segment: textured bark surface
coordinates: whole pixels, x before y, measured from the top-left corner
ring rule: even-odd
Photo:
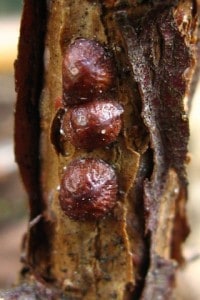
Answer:
[[[177,263],[181,261],[181,245],[188,232],[185,214],[185,203],[187,196],[187,182],[185,170],[187,159],[187,146],[189,134],[187,111],[187,95],[194,65],[194,54],[196,19],[196,6],[194,1],[134,1],[75,1],[25,1],[18,58],[16,64],[16,85],[18,96],[16,108],[15,136],[16,144],[16,158],[30,201],[30,224],[23,248],[23,268],[21,274],[22,281],[34,282],[27,287],[23,285],[18,289],[25,293],[32,293],[33,300],[37,289],[39,300],[49,292],[49,299],[116,299],[172,299]],[[113,95],[124,108],[123,121],[123,128],[116,142],[105,148],[100,148],[89,152],[75,148],[67,141],[63,141],[59,132],[61,114],[57,111],[56,100],[62,96],[62,65],[63,55],[68,44],[80,37],[94,39],[105,45],[114,55],[117,72]],[[64,169],[72,160],[84,157],[100,158],[115,168],[118,178],[119,188],[117,204],[112,213],[98,221],[74,221],[65,215],[59,205],[59,186]],[[6,299],[18,299],[18,296],[9,296],[3,295]],[[46,290],[45,285],[52,290]],[[36,282],[42,282],[44,286]]]

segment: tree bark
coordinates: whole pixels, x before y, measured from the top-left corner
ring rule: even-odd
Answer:
[[[102,299],[173,299],[175,282],[176,269],[183,260],[181,253],[181,246],[188,233],[188,228],[185,211],[185,205],[187,197],[187,180],[185,168],[188,158],[187,147],[189,135],[188,118],[188,93],[195,65],[195,53],[197,22],[197,5],[195,1],[114,1],[61,0],[55,1],[25,1],[21,27],[18,58],[15,65],[17,98],[15,118],[15,152],[21,175],[29,197],[30,209],[30,220],[22,251],[21,286],[2,296],[6,299],[19,299],[19,295],[31,295],[32,299]],[[116,141],[107,147],[102,147],[89,151],[75,147],[67,140],[63,141],[60,131],[62,120],[63,108],[56,105],[57,101],[63,94],[62,62],[67,47],[78,38],[84,38],[97,41],[113,54],[116,68],[114,88],[109,95],[123,106],[123,127]],[[73,220],[64,213],[59,204],[59,190],[66,167],[74,160],[88,157],[102,160],[113,167],[117,175],[118,183],[117,203],[111,213],[98,220]]]

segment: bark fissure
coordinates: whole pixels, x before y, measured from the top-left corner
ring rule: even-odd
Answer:
[[[26,243],[24,267],[22,275],[25,281],[40,281],[56,289],[51,293],[42,287],[38,293],[42,300],[49,292],[49,299],[74,299],[169,299],[172,295],[176,267],[172,258],[181,261],[180,246],[187,233],[187,225],[184,208],[187,195],[187,184],[185,168],[187,157],[187,146],[189,134],[187,113],[184,99],[187,93],[193,66],[194,33],[196,24],[196,8],[193,1],[139,1],[109,0],[99,1],[77,0],[53,0],[49,1],[25,1],[24,12],[16,71],[18,98],[16,109],[16,157],[30,200],[32,226],[30,226]],[[63,88],[62,63],[67,47],[78,38],[98,41],[114,59],[115,69],[115,81],[109,91],[102,93],[102,97],[111,98],[123,107],[123,127],[115,141],[106,147],[98,147],[91,151],[76,147],[59,131],[68,106],[62,102]],[[109,214],[97,221],[82,220],[78,221],[68,217],[62,210],[59,203],[60,185],[66,169],[71,161],[83,158],[91,158],[104,161],[112,167],[117,177],[118,189],[116,206]],[[37,288],[37,284],[28,290],[23,285],[20,290],[26,294]]]
[[[182,199],[176,197],[176,202],[183,201],[186,196],[186,184],[185,166],[189,133],[187,118],[183,105],[182,100],[187,91],[188,79],[184,78],[184,74],[187,69],[193,65],[192,56],[189,46],[185,44],[184,35],[180,32],[174,17],[174,8],[168,8],[160,6],[146,15],[142,21],[133,23],[130,16],[125,12],[118,12],[117,19],[127,50],[127,54],[131,63],[134,77],[139,87],[143,104],[143,109],[142,114],[146,125],[149,130],[151,139],[151,146],[154,152],[154,167],[151,181],[145,180],[144,191],[146,218],[146,231],[150,230],[151,234],[151,259],[150,270],[147,277],[147,282],[152,285],[151,279],[152,271],[157,269],[156,260],[157,255],[156,250],[155,240],[156,232],[159,227],[159,219],[160,209],[170,170],[173,168],[178,175],[178,182],[175,186],[173,192],[178,194],[179,188],[183,192]],[[182,229],[182,239],[187,233],[187,224],[182,213],[181,223]],[[149,297],[148,283],[146,284],[143,295],[144,299]],[[162,52],[154,45],[156,38],[161,41]],[[163,300],[165,297],[164,292],[165,286],[170,282],[165,281],[161,289]],[[157,297],[161,292],[155,290],[155,294],[149,298]],[[175,212],[174,204],[170,209]],[[172,228],[170,225],[171,231],[168,236],[172,236]],[[153,285],[157,286],[154,281]],[[181,53],[178,49],[182,49]],[[176,67],[178,62],[178,70]],[[159,25],[159,32],[157,29]],[[170,274],[168,278],[172,277]]]

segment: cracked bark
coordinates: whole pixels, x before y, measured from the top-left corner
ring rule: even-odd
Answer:
[[[20,295],[43,299],[172,299],[177,265],[182,261],[181,245],[188,233],[188,228],[185,213],[185,203],[187,196],[187,182],[185,168],[187,157],[187,146],[189,134],[187,110],[188,102],[187,95],[194,68],[194,53],[196,30],[196,5],[194,1],[99,1],[73,1],[25,1],[18,58],[16,62],[16,85],[18,96],[16,107],[15,138],[16,144],[16,158],[30,200],[30,224],[23,248],[23,266],[20,281],[24,284],[2,296],[6,299],[18,299]],[[63,53],[70,42],[79,37],[95,39],[104,44],[114,53],[117,70],[117,86],[115,91],[116,97],[124,108],[123,129],[116,143],[106,149],[102,148],[90,152],[76,149],[67,141],[56,149],[52,143],[59,143],[58,132],[59,124],[56,120],[58,113],[55,107],[55,100],[62,95],[62,78],[61,69]],[[118,203],[112,215],[97,222],[76,222],[66,217],[61,210],[58,201],[58,188],[63,169],[71,160],[79,157],[93,157],[100,158],[115,167],[118,176],[119,186]]]

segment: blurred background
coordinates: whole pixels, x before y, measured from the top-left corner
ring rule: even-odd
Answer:
[[[28,217],[27,197],[23,189],[14,159],[13,150],[13,122],[15,102],[14,77],[13,63],[17,55],[17,46],[19,34],[20,17],[22,6],[22,0],[0,0],[0,289],[4,289],[12,285],[17,280],[17,273],[20,268],[20,249],[22,237],[26,230]],[[190,119],[191,136],[189,148],[192,160],[188,168],[189,182],[189,199],[187,208],[192,231],[184,246],[184,252],[187,262],[186,266],[179,272],[177,298],[185,300],[200,300],[200,199],[200,140],[199,136],[200,128],[200,82],[194,97]]]
[[[19,260],[20,254],[20,247],[22,236],[26,230],[26,221],[28,213],[26,198],[18,173],[13,154],[13,121],[15,100],[14,79],[14,74],[13,63],[17,54],[17,46],[19,33],[20,17],[22,6],[22,0],[0,0],[0,289],[10,286],[16,279],[17,272],[20,268],[20,264]]]

